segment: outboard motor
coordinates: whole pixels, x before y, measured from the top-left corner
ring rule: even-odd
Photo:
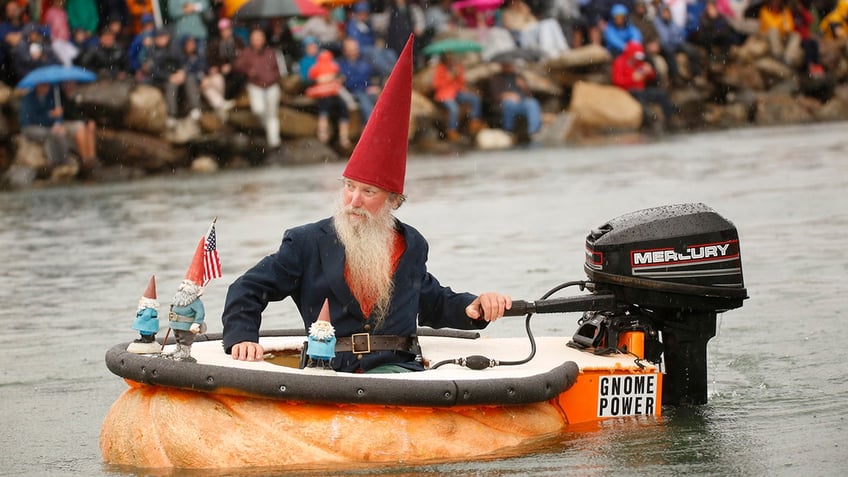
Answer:
[[[630,331],[641,331],[644,336],[644,358],[657,363],[662,359],[665,369],[663,403],[674,405],[707,403],[706,345],[715,334],[717,313],[741,307],[748,294],[744,286],[738,233],[733,224],[706,205],[698,203],[664,206],[630,213],[611,220],[589,233],[586,239],[586,260],[584,268],[594,288],[593,294],[614,294],[617,306],[612,310],[586,313],[573,341],[579,345],[626,347],[634,336]],[[586,341],[587,330],[593,330],[591,344]]]
[[[747,294],[743,280],[738,234],[733,224],[705,205],[699,203],[664,206],[633,212],[611,220],[590,232],[586,239],[586,259],[584,267],[590,281],[579,283],[593,293],[584,296],[539,300],[534,302],[514,301],[508,315],[585,311],[570,346],[596,352],[625,352],[664,366],[663,403],[673,405],[707,403],[706,345],[715,334],[717,313],[740,307]]]

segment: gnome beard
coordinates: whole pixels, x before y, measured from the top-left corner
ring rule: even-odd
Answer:
[[[173,301],[174,306],[187,306],[189,305],[198,299],[202,292],[202,288],[196,284],[189,280],[183,280],[183,281],[178,288]]]
[[[334,224],[339,238],[345,250],[347,271],[352,293],[361,302],[373,302],[374,306],[372,314],[379,326],[386,314],[393,290],[392,269],[392,251],[394,236],[395,220],[391,213],[392,206],[388,201],[375,217],[365,210],[341,205],[334,216]],[[352,215],[360,216],[355,219]]]
[[[147,308],[157,309],[161,305],[159,305],[158,301],[152,298],[143,297],[140,298],[137,311],[140,311]]]

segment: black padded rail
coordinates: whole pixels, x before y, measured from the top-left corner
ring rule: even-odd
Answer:
[[[363,375],[352,375],[344,373],[306,374],[244,369],[177,361],[153,355],[140,355],[126,352],[127,342],[110,348],[106,354],[106,364],[110,371],[121,377],[141,383],[214,393],[248,395],[279,400],[339,404],[372,404],[429,407],[447,407],[461,405],[496,405],[525,404],[550,400],[571,387],[580,371],[575,362],[567,361],[543,374],[521,377],[464,380],[439,379],[437,371],[433,371],[433,380],[424,380],[389,377],[369,378]],[[197,341],[221,339],[217,334],[198,336]]]

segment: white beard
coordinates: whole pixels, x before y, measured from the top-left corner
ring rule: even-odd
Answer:
[[[189,280],[183,280],[179,286],[173,301],[173,305],[182,307],[187,306],[197,300],[202,293],[202,287],[201,287]]]
[[[349,206],[340,205],[334,217],[334,224],[339,238],[345,249],[347,271],[349,275],[351,291],[358,301],[374,301],[372,313],[378,326],[385,317],[393,293],[392,258],[395,224],[395,220],[391,213],[391,205],[387,202],[385,207],[375,217],[363,209],[354,209]],[[359,219],[351,218],[351,212],[360,215]]]
[[[155,299],[146,297],[142,297],[139,301],[138,307],[137,311],[140,311],[146,308],[158,309],[159,303]]]

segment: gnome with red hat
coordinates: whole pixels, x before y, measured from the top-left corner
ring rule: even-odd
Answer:
[[[184,279],[179,286],[170,309],[169,318],[169,326],[174,332],[176,344],[176,349],[166,357],[181,361],[196,362],[191,356],[191,347],[195,339],[196,334],[205,332],[207,327],[205,321],[205,310],[200,297],[203,293],[204,269],[203,260],[205,243],[203,237],[199,243],[188,271]]]
[[[159,330],[159,322],[157,309],[159,306],[157,299],[155,276],[151,276],[146,289],[138,304],[137,315],[131,328],[139,332],[140,338],[137,339],[127,347],[127,351],[131,353],[142,354],[148,354],[159,353],[161,349],[160,345],[155,341],[156,334]]]
[[[498,293],[473,294],[456,292],[442,285],[427,270],[428,243],[417,230],[394,217],[393,212],[403,204],[412,83],[412,41],[410,37],[376,104],[343,174],[340,199],[333,217],[285,231],[279,251],[266,257],[234,282],[229,288],[223,314],[223,342],[225,350],[238,360],[262,360],[264,349],[258,342],[262,313],[270,302],[292,297],[302,317],[305,329],[311,328],[316,316],[328,314],[336,339],[331,365],[334,370],[348,372],[402,372],[424,370],[415,334],[419,324],[436,328],[482,329],[512,305],[509,297]],[[315,352],[311,341],[306,354]]]

